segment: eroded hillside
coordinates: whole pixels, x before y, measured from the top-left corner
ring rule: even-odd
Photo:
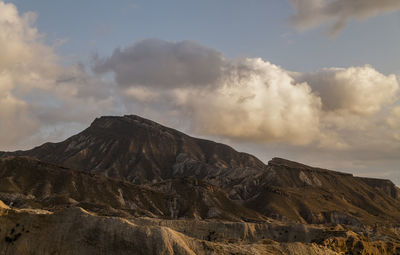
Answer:
[[[356,177],[350,174],[312,167],[276,157],[265,164],[252,155],[238,152],[226,145],[192,137],[137,116],[119,117],[102,117],[95,120],[90,127],[78,134],[60,143],[47,143],[28,151],[0,152],[0,252],[7,254],[135,254],[400,254],[400,190],[389,180]]]

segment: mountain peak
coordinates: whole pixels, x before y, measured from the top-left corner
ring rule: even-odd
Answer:
[[[387,222],[388,218],[400,221],[400,215],[395,208],[399,207],[399,191],[391,182],[355,177],[349,174],[309,166],[281,158],[274,158],[266,165],[254,156],[239,152],[224,144],[192,137],[173,129],[136,115],[127,115],[123,116],[105,116],[95,119],[89,128],[59,143],[45,144],[31,150],[5,154],[0,156],[14,155],[34,157],[44,162],[127,181],[134,184],[153,185],[164,183],[160,188],[169,188],[179,186],[177,182],[168,180],[180,180],[183,176],[206,182],[221,189],[230,199],[235,200],[269,217],[286,217],[292,221],[318,223],[324,222],[349,223],[366,222]],[[350,202],[353,213],[336,217],[335,211],[346,212]]]
[[[144,125],[150,127],[163,127],[163,126],[153,121],[144,118],[137,115],[125,115],[123,116],[102,116],[98,118],[97,118],[91,123],[91,127],[95,127],[108,128],[112,127],[115,125],[127,124],[140,125]]]
[[[266,166],[259,160],[248,154],[239,152],[226,145],[207,140],[191,137],[181,132],[136,115],[125,115],[123,116],[105,116],[95,119],[90,127],[60,143],[47,144],[37,147],[32,150],[18,153],[18,155],[24,155],[36,157],[46,162],[62,165],[84,171],[88,171],[126,180],[135,183],[145,183],[158,181],[179,176],[194,176],[201,178],[219,175],[223,172],[232,175],[242,176],[262,171]]]

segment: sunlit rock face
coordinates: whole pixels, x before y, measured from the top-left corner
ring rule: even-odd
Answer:
[[[391,181],[356,177],[351,174],[316,168],[280,158],[274,158],[265,164],[252,155],[238,152],[226,145],[191,137],[180,132],[137,116],[99,117],[86,130],[59,143],[48,143],[27,151],[0,153],[0,251],[9,254],[30,254],[35,244],[35,236],[41,235],[40,244],[33,254],[50,254],[58,250],[63,254],[72,254],[79,250],[83,254],[93,254],[96,249],[101,249],[104,254],[123,254],[135,251],[140,254],[363,254],[397,254],[400,240],[400,207],[399,190]]]

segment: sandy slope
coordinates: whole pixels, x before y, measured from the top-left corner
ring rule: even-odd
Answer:
[[[97,216],[78,207],[74,207],[58,212],[49,214],[33,210],[28,211],[7,209],[1,209],[0,226],[0,254],[7,254],[131,254],[256,254],[337,254],[330,250],[314,244],[305,244],[297,242],[281,244],[269,239],[262,239],[256,242],[247,242],[247,241],[231,243],[227,241],[209,241],[190,237],[170,227],[157,225],[148,221],[130,221],[122,218]],[[185,227],[190,227],[193,232],[197,230],[190,224]]]

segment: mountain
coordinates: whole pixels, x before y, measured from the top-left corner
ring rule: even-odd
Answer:
[[[94,174],[98,174],[138,184],[152,184],[179,177],[191,177],[204,181],[220,188],[228,194],[231,199],[268,217],[296,222],[319,223],[385,224],[393,222],[400,223],[400,207],[399,190],[390,180],[384,180],[355,177],[350,174],[316,168],[279,158],[274,158],[266,165],[254,156],[236,151],[229,146],[211,141],[196,138],[135,115],[119,117],[98,117],[88,128],[60,143],[46,143],[31,150],[2,154],[34,157],[42,161]]]
[[[281,218],[316,224],[325,223],[350,224],[350,225],[400,224],[400,209],[399,190],[391,181],[376,179],[356,177],[350,174],[311,167],[283,159],[275,158],[268,163],[268,177],[263,178],[254,197],[246,201],[244,205],[270,217]]]
[[[27,208],[51,210],[56,210],[72,206],[77,206],[101,215],[128,217],[134,217],[143,216],[168,219],[182,218],[205,219],[216,219],[236,221],[266,221],[265,217],[234,202],[219,188],[195,179],[183,178],[165,181],[156,185],[157,187],[137,185],[116,179],[112,179],[101,176],[73,170],[42,162],[35,159],[23,157],[10,157],[0,159],[0,200],[16,208]]]
[[[128,250],[134,247],[143,254],[155,253],[160,254],[340,254],[396,254],[400,249],[400,191],[390,180],[356,177],[351,174],[313,167],[280,158],[274,158],[265,164],[254,156],[239,152],[226,145],[193,137],[138,116],[130,115],[119,117],[110,116],[97,118],[87,129],[59,143],[47,143],[27,151],[0,152],[0,206],[3,213],[0,219],[9,230],[0,233],[0,237],[8,240],[6,253],[10,248],[16,255],[22,252],[13,246],[16,230],[12,231],[12,224],[21,224],[15,220],[37,222],[38,232],[48,240],[53,240],[46,231],[54,232],[68,243],[78,242],[74,249],[86,249],[90,255],[97,244],[111,235],[115,239],[104,244],[104,252],[124,246]],[[79,235],[72,235],[62,232],[60,227],[80,229]],[[146,235],[158,245],[153,246],[145,242],[128,241],[137,238],[144,241]],[[34,245],[33,237],[24,237],[24,244]],[[51,245],[43,245],[43,254],[50,253]],[[74,225],[74,221],[81,221],[91,227]],[[96,224],[99,235],[90,234]],[[66,249],[59,241],[58,250]]]
[[[180,175],[188,175],[205,176],[222,174],[217,170],[228,169],[224,172],[239,172],[249,168],[253,171],[263,169],[263,163],[251,155],[237,152],[229,146],[201,139],[193,138],[173,129],[165,127],[152,121],[133,115],[121,117],[104,117],[98,118],[84,131],[60,143],[47,143],[28,151],[20,151],[15,154],[20,155],[35,157],[43,161],[94,173],[100,173],[109,177],[124,179],[133,183],[141,183],[154,182]],[[195,161],[204,165],[190,168],[187,161]],[[179,167],[183,162],[185,167]]]

